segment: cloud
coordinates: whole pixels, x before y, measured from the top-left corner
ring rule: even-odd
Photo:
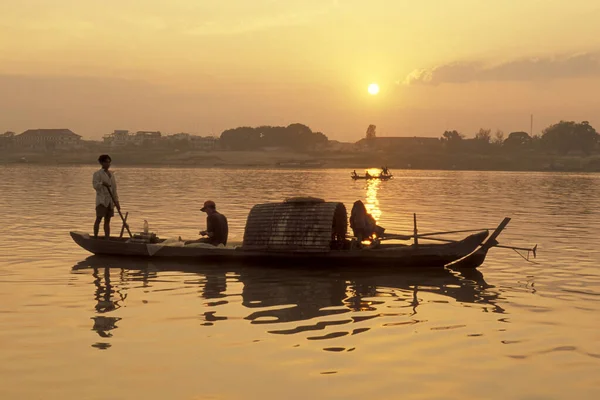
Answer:
[[[286,6],[282,9],[261,13],[243,15],[236,18],[231,15],[226,15],[220,18],[213,19],[197,25],[185,30],[185,33],[192,36],[222,36],[235,35],[281,27],[294,26],[309,24],[316,19],[326,15],[340,7],[339,0],[333,0],[329,2],[318,1],[308,4],[302,3],[302,8],[294,7],[289,7],[285,1],[281,3]]]
[[[300,25],[310,22],[311,15],[288,14],[262,18],[255,18],[248,20],[236,22],[236,23],[224,21],[209,21],[187,30],[185,33],[192,36],[223,36],[234,35],[280,27]]]
[[[413,71],[404,79],[404,84],[409,85],[423,84],[428,85],[439,85],[445,83],[457,83],[503,81],[546,81],[573,78],[588,77],[600,77],[600,51],[573,55],[520,59],[493,65],[486,64],[482,62],[459,62],[447,64],[428,69],[421,69]]]

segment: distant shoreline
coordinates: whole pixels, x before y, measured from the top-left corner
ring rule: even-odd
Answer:
[[[114,163],[114,168],[179,168],[202,169],[227,169],[238,170],[242,169],[263,170],[313,170],[342,169],[347,170],[349,175],[355,169],[359,175],[366,170],[378,167],[370,166],[350,167],[346,166],[325,164],[317,167],[302,166],[292,167],[283,167],[275,165],[235,164],[237,165],[202,165],[163,163],[150,164],[146,163],[132,164]],[[479,172],[545,172],[550,173],[554,172],[559,173],[600,173],[600,170],[566,169],[504,169],[482,168],[423,168],[391,167],[388,165],[392,173],[396,170],[434,171]],[[10,166],[71,167],[98,167],[98,163],[72,163],[64,162],[60,163],[42,162],[32,163],[0,162],[0,166],[8,167]]]
[[[346,171],[349,182],[350,180],[350,174],[355,168],[359,173],[359,169],[364,170],[377,167],[364,167],[351,168],[340,166],[327,165],[320,167],[289,167],[242,165],[233,165],[215,166],[193,165],[158,164],[154,165],[146,164],[129,164],[121,165],[115,164],[113,168],[116,170],[120,169],[141,168],[154,168],[175,169],[182,168],[203,170],[204,169],[243,170],[264,170],[297,171],[313,170],[342,169]],[[495,172],[502,173],[506,172],[523,173],[560,173],[571,174],[575,173],[580,174],[600,174],[599,170],[566,170],[531,169],[527,170],[523,169],[454,169],[432,168],[405,168],[397,167],[393,168],[389,167],[393,176],[395,171],[427,171],[450,172]],[[6,167],[19,165],[33,167],[98,167],[98,164],[66,163],[55,164],[45,163],[4,163],[0,162],[0,167]],[[359,180],[355,182],[366,182],[363,180]]]
[[[600,155],[581,156],[529,155],[500,156],[496,155],[461,154],[411,154],[322,152],[302,153],[290,151],[202,151],[168,152],[160,150],[150,150],[131,153],[101,149],[94,151],[88,149],[81,151],[47,153],[37,152],[0,152],[0,165],[84,166],[98,166],[96,159],[101,152],[108,152],[113,159],[115,166],[126,167],[215,168],[234,169],[239,168],[288,170],[299,169],[313,170],[333,168],[347,169],[349,173],[355,169],[360,174],[364,169],[381,167],[385,165],[394,170],[483,171],[564,172],[600,172]]]

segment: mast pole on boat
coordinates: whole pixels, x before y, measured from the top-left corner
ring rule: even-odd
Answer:
[[[417,245],[418,245],[418,233],[417,224],[416,213],[414,213],[413,216],[414,234],[414,244]]]

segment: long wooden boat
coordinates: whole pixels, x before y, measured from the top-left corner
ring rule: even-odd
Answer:
[[[371,180],[375,179],[384,180],[388,180],[392,178],[393,176],[392,174],[386,175],[374,175],[370,176],[352,175],[351,173],[351,178],[354,180]]]
[[[382,244],[376,248],[366,248],[351,250],[333,250],[322,252],[244,250],[243,246],[216,247],[212,246],[195,247],[194,245],[182,246],[159,239],[156,243],[146,243],[132,242],[127,238],[112,237],[108,240],[101,238],[94,238],[86,233],[72,231],[70,235],[75,242],[84,249],[96,255],[102,255],[161,258],[194,260],[200,262],[236,262],[266,264],[276,263],[284,265],[295,264],[305,265],[309,264],[346,265],[362,265],[366,268],[373,265],[387,265],[391,267],[443,267],[472,253],[484,242],[490,232],[484,231],[470,235],[456,243],[406,245]],[[479,265],[469,265],[470,269]]]
[[[153,237],[146,241],[124,238],[93,238],[87,233],[73,231],[69,233],[75,242],[84,249],[96,255],[105,255],[165,259],[191,260],[198,263],[230,262],[287,266],[339,266],[343,267],[358,266],[366,268],[380,266],[396,268],[409,267],[442,267],[454,263],[459,268],[475,268],[482,264],[490,247],[496,244],[495,239],[510,219],[506,219],[487,240],[490,231],[485,230],[469,235],[461,240],[442,244],[414,243],[410,245],[378,242],[373,246],[362,247],[354,240],[349,240],[347,234],[348,224],[346,207],[341,203],[312,198],[294,198],[278,203],[257,204],[251,209],[246,222],[243,243],[235,245],[215,247],[205,244],[186,244],[179,240],[166,240]]]

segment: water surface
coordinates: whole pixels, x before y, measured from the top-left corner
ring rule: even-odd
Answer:
[[[264,170],[153,168],[116,168],[123,211],[129,211],[133,230],[140,231],[145,218],[158,236],[195,238],[206,218],[198,211],[205,199],[213,199],[230,221],[230,241],[242,241],[246,214],[254,204],[307,194],[350,204],[360,198],[389,232],[412,232],[412,212],[416,213],[420,232],[496,226],[506,215],[514,218],[499,239],[504,244],[540,246],[536,263],[528,262],[511,250],[493,249],[478,272],[369,270],[368,266],[344,270],[322,269],[312,265],[294,270],[127,260],[91,256],[71,242],[69,230],[90,231],[94,217],[93,167],[0,166],[0,227],[0,399],[46,398],[115,399],[367,398],[598,398],[600,391],[600,271],[600,174],[583,174],[414,171],[397,171],[390,182],[353,182],[346,170]],[[112,232],[120,230],[115,218]]]

